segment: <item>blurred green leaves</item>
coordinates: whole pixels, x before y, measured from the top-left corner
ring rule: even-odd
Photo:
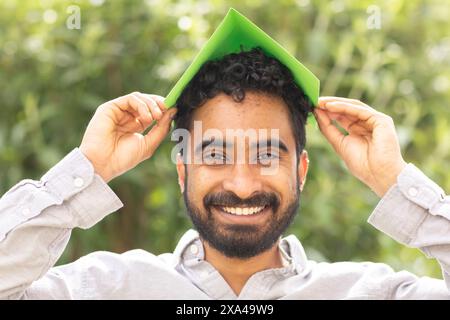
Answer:
[[[414,163],[446,190],[450,190],[450,35],[450,5],[440,1],[324,1],[293,0],[273,1],[171,1],[167,0],[111,1],[8,0],[0,2],[0,195],[24,177],[37,179],[68,152],[79,145],[85,128],[96,107],[105,101],[132,91],[166,94],[232,5],[242,12],[296,55],[322,82],[321,95],[338,95],[360,99],[394,118],[405,159]],[[345,260],[387,262],[397,270],[407,269],[420,275],[441,276],[437,263],[424,257],[419,251],[403,247],[365,223],[378,200],[370,190],[350,175],[316,128],[308,126],[307,147],[311,161],[307,184],[301,198],[300,213],[289,231],[300,238],[310,256],[318,260],[339,261]],[[190,225],[185,213],[174,166],[170,161],[171,143],[167,140],[153,157],[110,184],[126,206],[89,230],[74,230],[69,246],[59,263],[66,263],[94,250],[110,250],[119,252],[138,247],[157,253],[172,251],[180,236]],[[67,8],[72,5],[80,6],[82,28],[70,30],[66,26]],[[369,5],[377,5],[381,14],[381,29],[367,29]]]

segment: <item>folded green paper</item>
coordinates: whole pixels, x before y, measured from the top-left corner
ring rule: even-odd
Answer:
[[[174,106],[178,98],[186,86],[196,74],[206,61],[218,59],[228,54],[241,52],[241,47],[246,51],[259,46],[268,55],[276,58],[288,68],[293,74],[296,84],[301,87],[315,107],[318,101],[320,83],[317,77],[278,43],[253,23],[235,9],[231,8],[219,26],[197,55],[194,60],[181,77],[169,93],[165,99],[165,104],[169,107]]]

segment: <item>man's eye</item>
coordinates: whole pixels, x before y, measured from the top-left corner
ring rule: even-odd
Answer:
[[[263,152],[259,154],[258,155],[258,160],[270,160],[277,159],[279,157],[277,153],[266,151],[268,152]]]
[[[222,152],[215,150],[211,150],[213,151],[207,151],[205,152],[203,157],[206,162],[209,163],[214,164],[225,163],[226,159],[226,157]]]

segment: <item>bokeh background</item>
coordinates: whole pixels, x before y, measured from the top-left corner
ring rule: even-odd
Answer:
[[[129,1],[103,1],[1,0],[0,5],[0,195],[23,178],[38,179],[73,148],[79,146],[84,130],[96,107],[105,101],[133,91],[138,91],[166,95],[231,6],[242,12],[280,42],[321,79],[321,95],[336,95],[360,99],[394,118],[405,159],[415,164],[446,190],[450,191],[450,34],[450,4],[445,1],[350,1],[266,0],[212,1],[196,0],[178,2],[165,0]],[[442,277],[437,262],[425,258],[419,250],[403,247],[365,222],[379,200],[372,191],[350,175],[315,126],[309,124],[307,135],[311,166],[306,188],[302,195],[300,212],[289,231],[301,239],[310,258],[322,261],[372,261],[389,263],[396,271],[405,269],[420,275]],[[181,235],[190,227],[177,184],[175,167],[170,160],[171,143],[168,139],[152,158],[110,183],[126,206],[89,230],[74,229],[70,243],[58,264],[66,263],[95,250],[125,251],[134,248],[142,248],[156,254],[172,251]],[[68,29],[67,23],[73,13],[72,4],[81,12],[80,29]]]

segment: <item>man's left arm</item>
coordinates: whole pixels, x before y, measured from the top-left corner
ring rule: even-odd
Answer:
[[[445,195],[445,191],[436,184],[412,164],[408,164],[398,176],[397,181],[383,197],[374,210],[368,221],[375,227],[406,246],[420,249],[429,258],[435,258],[439,262],[448,289],[450,290],[450,197]]]
[[[319,105],[314,112],[321,131],[337,153],[344,161],[352,174],[372,189],[381,199],[368,221],[375,227],[405,245],[422,250],[427,257],[437,259],[440,264],[447,287],[450,292],[450,199],[441,188],[412,164],[408,164],[403,160],[393,120],[388,116],[357,100],[334,97],[324,97],[319,99]],[[418,281],[407,276],[404,283],[398,283],[398,286],[411,287],[416,294],[407,296],[421,298],[421,292],[433,292],[432,288],[423,288],[419,290]],[[344,135],[332,121],[336,122],[349,133]],[[434,281],[421,281],[426,287]]]

